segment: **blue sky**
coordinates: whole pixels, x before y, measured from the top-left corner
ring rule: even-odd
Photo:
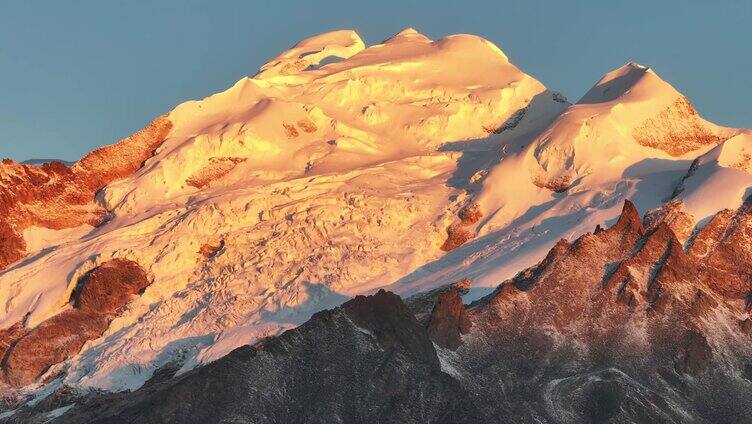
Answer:
[[[0,157],[74,159],[97,146],[110,143],[129,134],[182,101],[202,97],[227,88],[243,76],[252,75],[264,61],[309,35],[340,28],[355,28],[368,45],[377,43],[409,25],[433,38],[455,33],[479,34],[497,44],[519,68],[575,101],[604,73],[632,59],[651,67],[691,99],[704,117],[723,125],[752,127],[752,1],[507,1],[381,1],[377,2],[311,1],[109,1],[4,1],[0,7]]]

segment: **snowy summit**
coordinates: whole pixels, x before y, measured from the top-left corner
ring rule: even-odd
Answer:
[[[44,160],[24,165],[6,159],[0,167],[0,194],[0,228],[0,336],[21,346],[6,348],[5,382],[19,390],[41,390],[48,384],[113,391],[137,390],[165,365],[177,364],[178,376],[223,357],[235,349],[297,327],[321,310],[333,308],[353,297],[386,289],[406,298],[469,278],[473,288],[463,295],[466,303],[492,292],[502,282],[545,259],[557,244],[615,224],[628,199],[639,211],[676,218],[666,222],[685,246],[717,212],[740,209],[752,183],[752,130],[724,128],[702,119],[686,97],[648,67],[631,62],[607,73],[574,105],[514,65],[498,46],[480,37],[462,34],[432,40],[410,27],[376,45],[366,46],[355,30],[334,31],[307,38],[265,63],[254,76],[241,79],[223,92],[179,105],[136,134],[70,164]],[[92,311],[81,283],[114,280],[128,294],[109,296]],[[13,353],[38,342],[33,334],[44,327],[55,354]],[[61,317],[71,321],[85,317],[98,325],[71,345],[71,333]]]

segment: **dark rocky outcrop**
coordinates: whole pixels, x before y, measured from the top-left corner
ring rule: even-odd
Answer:
[[[706,337],[701,333],[691,330],[686,332],[679,342],[681,343],[675,363],[675,368],[679,373],[693,374],[697,374],[704,370],[709,364],[712,357],[712,350],[707,341]]]
[[[102,394],[82,399],[67,395],[46,408],[76,401],[76,407],[55,422],[62,423],[216,423],[220,422],[269,423],[467,423],[488,422],[491,418],[480,414],[469,393],[453,378],[442,372],[436,354],[425,330],[415,319],[398,296],[382,291],[372,296],[360,296],[333,310],[317,313],[306,323],[256,347],[241,347],[218,361],[178,377],[152,383],[133,393]],[[15,419],[25,421],[34,418],[28,411],[19,413]]]
[[[433,422],[554,423],[673,423],[750,422],[748,406],[752,401],[752,325],[734,284],[745,281],[743,266],[750,265],[740,232],[747,226],[745,209],[718,220],[711,237],[700,232],[694,240],[704,240],[701,255],[685,249],[668,223],[651,219],[646,229],[635,207],[627,201],[616,224],[570,241],[560,240],[540,263],[503,282],[494,293],[466,307],[459,296],[467,286],[465,281],[411,297],[406,305],[397,295],[383,291],[371,296],[360,296],[335,309],[315,314],[306,324],[252,347],[248,345],[213,363],[172,379],[167,369],[134,393],[79,394],[64,388],[39,404],[22,408],[10,420],[16,422],[43,422],[49,410],[74,403],[74,407],[55,422],[146,423],[177,422],[321,423]],[[731,252],[737,252],[738,264],[730,264]],[[727,273],[739,280],[722,279]],[[713,263],[723,263],[718,272]]]
[[[626,202],[621,216],[613,227],[583,236],[572,242],[560,241],[541,263],[517,275],[469,312],[474,324],[471,335],[481,331],[483,342],[462,345],[456,352],[466,361],[467,384],[473,392],[487,393],[490,387],[509,394],[503,397],[488,395],[481,404],[504,401],[526,403],[511,410],[525,422],[750,422],[739,401],[752,402],[752,385],[739,379],[751,351],[747,320],[729,328],[726,320],[745,313],[737,298],[736,280],[721,277],[710,258],[726,242],[729,250],[747,249],[741,237],[732,242],[728,236],[704,245],[711,255],[697,256],[686,252],[667,222],[653,222],[645,229],[634,206]],[[729,273],[737,276],[747,271],[736,270],[750,263],[742,253],[736,269],[726,264]],[[730,235],[739,230],[738,224],[734,229],[714,232]],[[726,362],[735,357],[736,363]]]
[[[460,292],[456,287],[451,287],[439,295],[431,314],[428,325],[428,333],[430,337],[437,345],[454,350],[462,344],[461,335],[469,332],[472,325],[471,321],[460,296]]]

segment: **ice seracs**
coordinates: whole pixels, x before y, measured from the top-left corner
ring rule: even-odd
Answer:
[[[304,322],[313,312],[341,303],[347,297],[388,285],[444,254],[439,248],[456,211],[463,207],[471,177],[497,158],[503,143],[550,122],[564,106],[541,83],[516,68],[494,44],[470,34],[432,40],[407,30],[382,44],[366,47],[353,31],[335,31],[306,39],[266,64],[256,76],[242,79],[224,92],[179,105],[166,116],[172,126],[164,140],[138,170],[108,185],[97,194],[97,203],[108,211],[107,222],[78,238],[53,246],[35,245],[43,253],[0,273],[0,324],[5,328],[22,320],[32,328],[68,306],[70,292],[80,276],[112,259],[125,259],[142,265],[153,283],[114,318],[101,338],[89,342],[64,364],[66,385],[122,390],[138,387],[161,365],[178,360],[187,367],[218,358],[238,346]],[[206,255],[205,246],[222,246]]]
[[[266,78],[263,72],[255,77],[241,80],[228,90],[199,101],[183,103],[169,114],[175,126],[169,138],[153,160],[134,176],[106,189],[103,196],[109,207],[136,210],[195,193],[195,189],[185,182],[205,168],[235,158],[235,166],[226,170],[223,187],[238,183],[245,187],[254,182],[262,183],[335,172],[402,158],[435,149],[445,142],[485,138],[489,130],[498,128],[545,89],[543,85],[514,66],[497,47],[479,37],[467,35],[450,36],[434,41],[409,33],[401,42],[389,42],[364,49],[344,60],[316,69],[301,70],[294,78],[282,81]],[[310,38],[301,44],[325,51],[357,36],[348,32],[333,32]],[[280,57],[297,57],[302,46]]]
[[[114,259],[131,261],[144,268],[151,284],[120,311],[100,338],[89,340],[77,354],[50,369],[48,376],[64,370],[60,381],[72,386],[122,390],[137,388],[161,365],[178,362],[183,371],[218,358],[239,346],[298,325],[319,310],[335,306],[352,296],[384,287],[406,295],[469,277],[476,287],[489,288],[540,260],[560,238],[574,238],[616,219],[624,199],[632,199],[642,211],[660,206],[673,194],[695,158],[706,153],[695,168],[699,172],[706,164],[745,173],[749,166],[733,160],[748,149],[740,131],[718,127],[701,119],[683,96],[646,67],[630,63],[606,75],[574,106],[513,65],[497,45],[474,35],[455,35],[433,40],[409,28],[379,44],[366,47],[355,31],[336,31],[308,38],[266,63],[254,77],[243,78],[226,91],[179,105],[167,115],[159,137],[127,144],[122,154],[106,148],[73,166],[76,170],[106,170],[108,156],[143,158],[97,192],[95,206],[107,212],[106,222],[81,233],[49,235],[34,227],[23,234],[36,239],[36,254],[0,272],[0,327],[34,327],[69,307],[71,294],[81,276]],[[688,176],[679,195],[698,218],[705,215],[692,202],[694,176]],[[462,240],[443,250],[452,227],[463,230]]]

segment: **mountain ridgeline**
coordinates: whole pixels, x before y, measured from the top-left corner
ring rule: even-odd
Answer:
[[[462,34],[433,40],[409,28],[376,45],[367,47],[353,30],[334,31],[302,40],[223,92],[179,105],[135,134],[73,162],[3,160],[0,171],[0,422],[25,422],[473,423],[477,422],[610,423],[654,422],[673,423],[752,422],[747,406],[752,400],[752,130],[719,126],[703,119],[689,100],[649,67],[631,62],[607,73],[575,104],[514,66],[499,47],[480,37]]]

